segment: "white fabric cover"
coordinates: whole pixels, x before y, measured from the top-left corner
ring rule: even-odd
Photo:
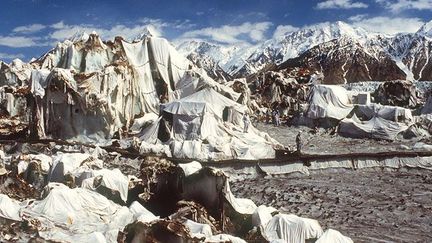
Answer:
[[[189,61],[182,56],[176,52],[175,48],[172,47],[166,39],[158,38],[154,37],[150,39],[150,44],[152,51],[158,70],[163,79],[170,89],[168,90],[173,90],[177,88],[177,84],[180,79],[184,74],[188,67]],[[173,88],[171,84],[170,74],[171,70],[172,79],[174,86]],[[170,95],[170,102],[172,99]]]
[[[402,107],[392,106],[385,106],[378,104],[373,104],[375,103],[368,105],[359,105],[358,107],[358,111],[364,115],[369,119],[373,118],[375,116],[388,120],[392,121],[401,122],[408,121],[406,122],[411,122],[414,120],[412,114],[411,110]],[[401,116],[402,120],[398,118]]]
[[[241,214],[253,214],[257,208],[257,207],[253,201],[249,199],[243,198],[237,198],[232,194],[228,180],[226,180],[224,188],[224,195],[226,199],[234,209],[237,212]]]
[[[338,120],[342,120],[344,118],[350,113],[353,108],[353,106],[349,98],[347,90],[341,86],[335,85],[316,85],[311,88],[308,100],[309,104],[309,108],[307,112],[307,116],[312,119],[325,118],[333,118]]]
[[[134,71],[134,76],[130,82],[135,82],[132,90],[125,90],[120,94],[128,98],[128,102],[132,102],[134,108],[128,117],[128,121],[133,119],[132,115],[139,114],[139,111],[147,113],[149,112],[158,113],[159,102],[154,83],[151,74],[148,50],[147,45],[147,41],[143,40],[135,43],[129,43],[122,40],[122,44],[129,62],[132,66]],[[127,107],[123,107],[119,110],[122,110]],[[123,87],[127,89],[128,87]]]
[[[202,165],[198,162],[197,161],[193,161],[189,163],[182,163],[178,164],[180,168],[184,171],[185,176],[188,176],[202,169]]]
[[[92,177],[83,181],[83,184],[80,186],[83,188],[94,190],[97,188],[93,188],[93,182],[96,177],[101,176],[102,180],[100,186],[104,186],[114,191],[119,191],[121,198],[125,203],[127,201],[128,191],[129,180],[118,168],[111,170],[108,169],[94,170],[91,171]]]
[[[23,216],[38,219],[41,223],[39,230],[39,235],[47,240],[77,242],[84,239],[90,239],[89,237],[96,232],[104,234],[108,242],[115,242],[117,233],[112,234],[116,231],[123,229],[126,224],[133,222],[133,216],[127,207],[122,207],[109,200],[100,194],[87,189],[78,188],[70,189],[65,186],[56,185],[52,187],[48,195],[42,200],[33,203],[22,209]]]
[[[210,237],[213,235],[212,232],[210,225],[198,223],[191,220],[186,220],[186,222],[184,223],[186,227],[190,230],[193,237],[201,238],[205,238]]]
[[[139,202],[135,201],[130,205],[129,209],[130,211],[133,215],[135,220],[142,221],[140,222],[146,223],[159,219],[159,217],[154,215],[154,214],[141,205]]]
[[[2,194],[0,194],[0,217],[17,221],[21,221],[21,218],[19,213],[21,208],[21,206],[19,202],[15,200],[10,198],[6,195]]]
[[[338,231],[331,229],[327,229],[323,234],[315,243],[353,243],[353,240],[350,238],[343,235]]]
[[[188,158],[202,160],[214,160],[238,158],[241,159],[252,159],[274,158],[275,152],[273,146],[279,143],[265,134],[250,126],[247,133],[243,133],[243,123],[241,119],[247,108],[225,97],[211,88],[206,88],[191,95],[167,104],[162,107],[164,111],[172,114],[173,119],[172,124],[171,139],[169,142],[172,155],[178,158]],[[158,138],[158,132],[161,125],[162,117],[158,121],[145,129],[140,134],[140,139],[147,143],[161,143]],[[226,121],[223,121],[223,115],[224,109],[228,109],[228,116]],[[140,148],[145,150],[148,146]]]
[[[30,85],[30,90],[35,96],[44,97],[45,93],[45,89],[47,84],[47,78],[50,74],[50,70],[46,69],[40,69],[36,70],[32,70],[31,74]]]
[[[278,210],[273,207],[269,207],[264,205],[260,205],[260,206],[256,208],[256,209],[252,215],[252,225],[258,227],[262,226],[265,227],[268,222],[273,218],[272,213],[277,211]]]
[[[84,153],[64,153],[58,152],[53,158],[53,164],[49,172],[48,177],[48,181],[53,182],[63,182],[65,174],[69,173],[76,177],[79,177],[81,173],[85,172],[89,172],[93,169],[90,168],[103,168],[103,161],[101,160],[92,158],[90,154]]]
[[[262,232],[263,236],[266,240],[271,241],[281,239],[287,242],[291,242],[304,243],[306,239],[318,238],[322,235],[323,231],[317,220],[310,219],[306,218],[302,218],[292,214],[278,214],[273,217],[263,229]]]
[[[236,109],[241,111],[245,111],[245,107],[242,106],[234,101],[227,98],[217,92],[211,88],[206,88],[191,95],[181,99],[175,101],[168,104],[164,107],[164,111],[173,114],[178,114],[192,116],[202,116],[205,112],[209,112],[217,116],[222,119],[222,114],[225,107],[232,107]]]
[[[339,133],[345,136],[357,138],[372,138],[383,139],[394,140],[399,133],[408,129],[408,126],[403,123],[399,123],[391,121],[378,117],[374,117],[368,121],[360,121],[355,117],[353,118],[347,118],[341,121],[339,125]]]
[[[81,166],[82,163],[86,160],[90,158],[90,155],[85,153],[64,153],[58,152],[53,158],[53,164],[49,174],[48,180],[52,182],[62,182],[64,178],[64,177],[67,173],[72,172]]]

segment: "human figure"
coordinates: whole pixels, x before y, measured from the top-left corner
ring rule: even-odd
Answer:
[[[299,131],[296,137],[296,143],[297,153],[300,154],[301,154],[302,144],[301,131]]]
[[[278,109],[274,109],[273,113],[274,121],[275,126],[280,126],[280,115]]]
[[[250,119],[248,114],[246,113],[244,113],[243,117],[244,129],[244,133],[247,133],[248,131],[249,125],[250,123]]]

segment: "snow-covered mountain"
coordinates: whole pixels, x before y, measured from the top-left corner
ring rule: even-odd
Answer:
[[[369,35],[365,30],[358,28],[354,28],[347,24],[341,21],[333,23],[323,23],[306,27],[297,31],[289,32],[282,36],[268,40],[263,43],[253,46],[238,46],[240,45],[226,46],[200,41],[188,41],[181,44],[177,47],[180,52],[187,56],[190,54],[212,58],[214,63],[218,63],[223,70],[233,76],[244,76],[258,71],[266,65],[270,63],[274,63],[279,64],[288,59],[296,57],[300,54],[314,46],[325,42],[345,36],[353,37],[358,39],[365,38]]]
[[[198,58],[206,60],[205,62],[210,64],[212,66],[206,67],[202,67],[207,70],[213,70],[213,64],[218,66],[229,75],[237,73],[239,69],[243,67],[247,63],[246,61],[256,49],[256,47],[245,44],[240,43],[227,46],[215,43],[211,43],[203,41],[190,40],[182,43],[177,46],[178,52],[182,54],[192,60],[192,56],[194,59]],[[257,69],[252,71],[258,71]]]
[[[375,48],[368,45],[370,43],[363,43],[355,39],[348,37],[341,37],[318,45],[308,50],[295,58],[289,59],[280,65],[279,69],[293,68],[298,67],[307,68],[308,70],[322,72],[324,76],[323,82],[327,84],[335,84],[346,83],[370,80],[379,80],[383,81],[390,80],[405,79],[406,74],[399,67],[387,52],[381,48]]]
[[[257,72],[263,68],[272,64],[281,65],[278,67],[293,67],[293,65],[301,65],[327,74],[325,80],[330,83],[337,83],[373,80],[407,79],[412,80],[432,80],[432,70],[430,58],[431,54],[432,21],[421,27],[417,33],[411,34],[400,34],[393,36],[369,32],[361,28],[354,27],[346,23],[338,21],[334,23],[322,23],[306,27],[271,39],[257,45],[239,48],[238,46],[226,46],[204,42],[189,41],[177,46],[181,53],[194,57],[195,61],[200,58],[206,59],[206,63],[213,65],[218,64],[220,68],[234,77],[244,77]],[[215,70],[214,66],[207,67],[203,65],[202,67],[207,70]]]

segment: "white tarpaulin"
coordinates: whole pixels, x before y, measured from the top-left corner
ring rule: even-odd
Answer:
[[[241,214],[253,214],[257,208],[257,207],[253,201],[249,199],[243,198],[237,198],[232,194],[228,180],[226,180],[224,188],[224,194],[226,199],[234,209],[237,212]]]
[[[19,212],[21,208],[20,203],[17,201],[8,197],[7,195],[1,194],[0,195],[0,217],[17,221],[21,221],[21,218]]]
[[[336,85],[316,85],[311,88],[308,100],[309,104],[309,108],[307,112],[307,116],[312,119],[325,118],[332,118],[340,120],[346,117],[351,111],[353,107],[346,89],[340,86]]]
[[[38,219],[41,223],[39,230],[39,235],[47,240],[77,242],[81,242],[84,238],[86,242],[91,242],[89,236],[94,233],[99,232],[103,234],[108,242],[116,242],[117,235],[118,231],[123,229],[126,224],[133,222],[133,215],[127,207],[123,207],[116,204],[100,194],[87,189],[77,188],[71,189],[63,185],[55,184],[52,188],[49,193],[44,199],[36,201],[22,209],[22,214],[27,217]]]
[[[52,166],[48,175],[48,181],[53,182],[64,182],[64,176],[69,173],[77,177],[84,171],[90,171],[90,167],[102,168],[103,164],[102,160],[92,158],[90,154],[84,153],[64,153],[58,152],[53,158],[53,162]]]
[[[277,211],[275,208],[266,206],[264,205],[260,205],[260,206],[256,208],[256,209],[252,215],[252,225],[258,227],[263,226],[264,228],[267,224],[272,218],[273,217],[272,214],[273,213]]]
[[[203,224],[195,222],[191,220],[186,220],[186,222],[184,223],[189,230],[190,230],[193,237],[202,238],[212,237],[212,231],[210,226],[206,224]]]
[[[318,238],[322,235],[323,231],[317,220],[310,219],[306,218],[302,218],[292,214],[287,215],[285,214],[277,214],[266,225],[261,232],[263,236],[266,240],[271,241],[280,239],[286,242],[290,242],[303,243],[308,239],[313,239]]]
[[[227,98],[217,92],[211,88],[206,88],[191,95],[181,99],[175,101],[168,104],[164,107],[164,111],[173,114],[179,114],[191,116],[202,116],[205,112],[209,112],[217,116],[222,119],[223,114],[223,110],[227,107],[231,107],[243,112],[247,109],[243,106],[234,101]]]
[[[98,188],[94,188],[94,181],[100,178],[100,184],[97,186],[103,186],[112,190],[119,192],[121,198],[125,203],[127,200],[129,180],[118,168],[111,170],[107,169],[95,170],[90,171],[91,177],[83,181],[82,187],[88,189],[95,190]]]
[[[140,221],[144,223],[148,223],[154,220],[160,219],[151,212],[142,206],[139,202],[135,201],[130,205],[129,209],[133,215],[134,216],[134,220],[136,220]]]
[[[327,229],[323,234],[315,243],[353,243],[352,239],[343,235],[338,231],[331,229]]]
[[[146,128],[140,135],[140,139],[147,143],[160,143],[161,141],[157,138],[162,128],[170,132],[170,138],[166,144],[170,144],[171,153],[174,157],[181,158],[189,158],[201,160],[206,160],[210,159],[215,160],[236,158],[247,159],[251,159],[274,158],[275,152],[273,146],[278,144],[275,140],[271,139],[268,135],[259,131],[250,124],[247,133],[243,129],[244,125],[241,118],[247,110],[245,106],[227,98],[211,88],[207,88],[186,97],[169,103],[163,106],[163,111],[171,115],[162,117],[157,122]],[[173,122],[167,122],[170,118]],[[172,123],[172,127],[167,126]],[[142,151],[146,149],[141,147]]]
[[[181,169],[182,167],[183,173],[184,171],[185,176],[188,176],[202,169],[202,165],[199,162],[193,161],[189,163],[182,163],[178,164]]]
[[[391,121],[378,117],[374,117],[368,121],[360,121],[354,114],[353,118],[347,118],[341,121],[339,125],[339,133],[344,136],[358,138],[372,138],[383,139],[394,140],[399,133],[408,129],[408,126],[403,123],[399,123]]]
[[[371,119],[375,116],[388,120],[392,121],[401,122],[407,121],[408,122],[413,122],[413,118],[411,110],[402,107],[392,106],[385,106],[378,104],[373,103],[369,105],[358,105],[357,111],[358,110],[364,117],[365,115],[367,119]]]

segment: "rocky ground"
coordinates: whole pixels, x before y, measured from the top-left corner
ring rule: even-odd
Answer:
[[[239,183],[231,183],[232,192],[237,196],[251,198],[256,204],[268,204],[286,213],[292,213],[302,217],[317,219],[324,228],[333,228],[350,237],[356,242],[432,242],[432,190],[432,171],[422,170],[401,170],[399,171],[329,171],[314,173],[309,176],[286,176],[248,179]]]
[[[396,170],[383,169],[351,170],[328,170],[312,172],[309,176],[300,174],[296,174],[272,177],[246,179],[240,182],[231,183],[232,191],[236,196],[250,198],[258,205],[265,204],[270,205],[286,213],[292,213],[302,217],[317,219],[323,227],[335,229],[350,237],[356,242],[432,242],[432,171],[417,169],[403,169]],[[305,131],[304,136],[309,141],[304,148],[306,153],[335,153],[399,150],[401,143],[410,146],[410,141],[401,141],[391,142],[342,138],[335,135],[330,135],[321,131],[319,135],[311,135],[308,128],[300,128],[276,127],[259,123],[258,128],[266,131],[285,145],[295,145],[295,136],[299,130]]]
[[[366,139],[358,139],[343,137],[331,131],[320,128],[317,134],[313,133],[312,129],[304,126],[290,126],[282,125],[278,127],[273,126],[272,124],[259,123],[255,125],[259,130],[267,132],[270,136],[289,148],[294,149],[296,144],[295,142],[296,136],[300,130],[302,133],[302,137],[304,142],[303,152],[310,154],[325,154],[350,153],[373,152],[404,151],[411,150],[414,145],[417,141],[416,139],[408,140],[405,139],[393,141]]]

